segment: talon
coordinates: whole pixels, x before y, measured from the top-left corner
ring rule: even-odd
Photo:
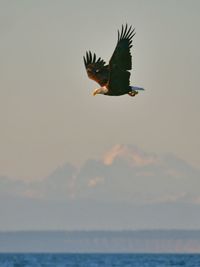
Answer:
[[[128,94],[132,97],[133,97],[139,93],[136,91],[130,91]]]

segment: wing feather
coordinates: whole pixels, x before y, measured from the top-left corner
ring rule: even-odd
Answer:
[[[116,66],[122,70],[131,70],[132,66],[132,59],[131,55],[130,50],[132,46],[132,39],[135,34],[135,30],[134,28],[133,30],[131,25],[128,29],[128,25],[126,23],[125,28],[122,24],[121,34],[118,29],[118,41],[116,47],[112,56],[109,63],[110,67],[111,68]]]
[[[105,61],[99,57],[98,60],[95,53],[92,55],[91,51],[87,51],[89,52],[86,52],[86,56],[83,57],[86,70],[89,78],[95,81],[101,85],[101,86],[105,86],[107,84],[109,77],[109,72],[108,65],[106,65]]]
[[[135,34],[134,28],[133,30],[131,25],[128,29],[128,25],[126,24],[126,26],[122,25],[121,32],[118,29],[118,41],[116,47],[110,60],[109,63],[110,74],[109,79],[108,86],[109,94],[116,95],[125,94],[123,93],[128,93],[130,89],[129,83],[130,73],[128,70],[131,70],[132,66],[132,59],[131,55],[130,50],[132,46],[132,39]]]

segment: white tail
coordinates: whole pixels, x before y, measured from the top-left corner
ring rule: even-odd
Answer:
[[[144,88],[133,86],[131,86],[131,89],[135,91],[140,91],[144,90]]]

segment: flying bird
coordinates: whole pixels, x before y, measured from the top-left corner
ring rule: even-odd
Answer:
[[[95,52],[93,55],[90,51],[86,52],[86,56],[83,57],[86,70],[89,78],[97,82],[101,87],[93,91],[93,95],[101,94],[105,95],[114,96],[118,96],[122,95],[127,94],[133,97],[137,94],[139,90],[145,90],[140,87],[130,86],[130,72],[129,72],[132,68],[132,59],[130,50],[132,46],[132,39],[135,34],[135,29],[132,29],[132,26],[128,27],[127,23],[124,27],[123,24],[120,33],[118,29],[118,39],[116,47],[112,55],[108,64],[101,58],[97,58]]]

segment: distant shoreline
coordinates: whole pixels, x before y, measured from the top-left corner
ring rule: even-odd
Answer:
[[[200,253],[200,230],[131,230],[109,231],[102,230],[82,231],[64,231],[60,230],[58,231],[54,230],[50,231],[34,230],[30,231],[24,230],[26,231],[0,231],[0,253],[176,253]]]

